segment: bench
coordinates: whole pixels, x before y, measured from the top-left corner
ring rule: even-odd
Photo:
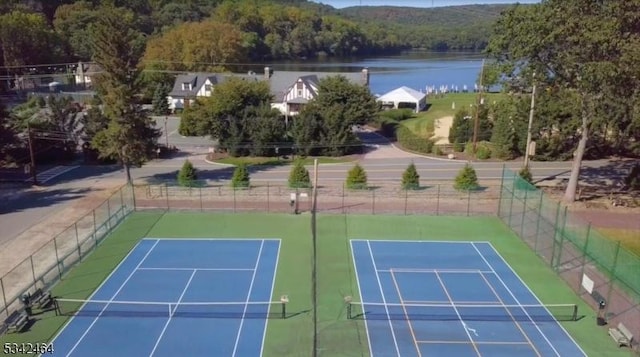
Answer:
[[[15,311],[6,318],[4,322],[7,331],[18,332],[22,332],[25,327],[29,323],[30,319],[27,313],[23,310],[19,311]]]
[[[30,297],[30,303],[32,306],[36,306],[38,309],[42,309],[46,308],[51,304],[53,300],[50,292],[45,292],[40,288],[39,287]]]
[[[609,328],[609,335],[615,340],[619,347],[627,346],[630,347],[633,340],[633,335],[622,323],[618,323],[617,328]]]

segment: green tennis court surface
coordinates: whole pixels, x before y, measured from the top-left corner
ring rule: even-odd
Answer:
[[[515,235],[497,218],[487,217],[381,216],[369,216],[319,215],[317,222],[318,259],[317,264],[317,350],[319,356],[365,356],[370,354],[364,319],[348,319],[344,300],[344,296],[353,296],[355,301],[360,301],[350,244],[350,239],[386,240],[488,241],[540,299],[542,304],[577,304],[581,315],[578,321],[559,322],[562,326],[589,356],[629,356],[628,352],[617,349],[604,330],[596,326],[595,312],[587,306]],[[287,306],[288,318],[270,320],[267,326],[263,352],[263,356],[309,356],[314,347],[312,289],[312,244],[309,215],[253,214],[167,213],[134,213],[93,253],[68,274],[53,290],[54,295],[69,299],[87,299],[143,237],[184,238],[270,238],[281,239],[280,251],[272,300],[276,300],[286,294],[290,300]],[[40,319],[25,333],[1,336],[0,342],[49,342],[67,321],[68,317],[46,313],[36,317]]]

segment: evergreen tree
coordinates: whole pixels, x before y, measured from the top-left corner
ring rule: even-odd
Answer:
[[[177,176],[177,179],[180,186],[191,187],[195,185],[197,178],[197,171],[189,160],[185,160],[183,165]]]
[[[102,69],[101,73],[95,76],[96,88],[103,105],[104,114],[109,120],[107,128],[99,132],[93,137],[92,146],[99,151],[102,158],[115,158],[124,166],[127,183],[132,184],[130,170],[131,166],[141,166],[153,154],[160,132],[138,101],[140,78],[139,62],[143,51],[143,36],[133,28],[136,21],[135,14],[125,9],[106,6],[100,10],[101,15],[91,28],[94,60]]]
[[[161,83],[157,85],[153,95],[152,102],[153,114],[160,116],[169,114],[170,109],[167,97],[169,93],[169,87]]]
[[[453,120],[452,125],[449,131],[449,139],[448,137],[450,143],[465,143],[469,141],[471,137],[473,128],[472,127],[472,120],[467,108],[463,108],[456,111]]]
[[[402,188],[406,190],[414,190],[419,189],[420,185],[419,181],[420,177],[417,171],[415,164],[412,162],[407,168],[404,172],[402,176]]]
[[[478,188],[478,181],[475,169],[468,164],[463,167],[458,174],[455,179],[454,188],[460,191],[465,191],[474,190]]]
[[[357,164],[350,170],[349,169],[348,175],[346,181],[346,187],[349,189],[367,189],[367,175],[363,167]]]
[[[304,160],[297,160],[291,170],[288,181],[290,188],[310,188],[311,186],[310,176],[309,172],[304,165]]]
[[[248,169],[246,164],[239,164],[235,169],[231,180],[231,184],[233,188],[246,188],[250,187],[250,177]]]

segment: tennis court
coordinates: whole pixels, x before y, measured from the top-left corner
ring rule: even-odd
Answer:
[[[74,316],[54,340],[55,355],[66,356],[255,356],[261,355],[268,318],[281,313],[282,302],[271,302],[274,281],[280,246],[280,239],[162,239],[146,238],[141,240],[92,296],[89,301],[57,299],[59,314]]]
[[[420,356],[424,355],[453,356],[586,356],[582,350],[558,322],[577,320],[577,306],[571,304],[543,305],[526,285],[488,242],[463,242],[350,240],[360,294],[362,301],[348,304],[349,318],[365,320],[368,340],[372,356]]]

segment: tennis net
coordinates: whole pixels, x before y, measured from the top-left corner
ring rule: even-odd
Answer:
[[[193,318],[226,318],[251,319],[286,318],[286,302],[281,301],[263,302],[182,302],[178,303],[158,302],[130,301],[86,300],[55,298],[56,314],[64,316],[116,317],[165,317],[178,318],[182,317]]]
[[[574,304],[524,305],[484,304],[447,304],[379,303],[348,302],[347,307],[347,315],[349,319],[380,320],[422,320],[445,321],[459,320],[466,321],[531,321],[535,322],[550,321],[578,321],[578,306]]]

